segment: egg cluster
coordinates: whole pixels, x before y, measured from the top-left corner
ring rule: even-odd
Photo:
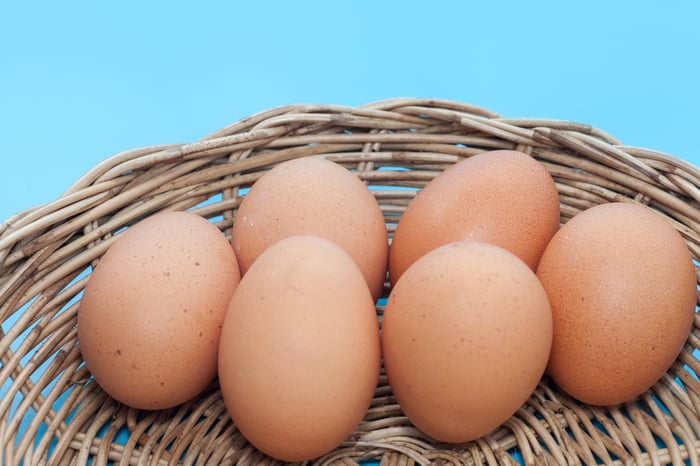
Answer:
[[[230,242],[208,220],[188,212],[162,212],[147,218],[120,234],[98,263],[85,288],[78,314],[78,334],[82,355],[96,382],[116,400],[139,409],[162,409],[178,405],[201,393],[217,376],[227,410],[240,432],[263,453],[287,461],[302,461],[318,457],[338,447],[359,425],[373,398],[383,362],[394,396],[409,420],[429,437],[448,443],[468,442],[491,432],[521,408],[546,373],[565,392],[587,404],[610,405],[632,400],[653,385],[673,364],[687,338],[695,315],[696,279],[692,257],[682,237],[667,220],[649,208],[632,203],[612,202],[587,209],[560,227],[559,199],[555,183],[542,163],[524,153],[502,150],[481,153],[454,164],[421,189],[403,213],[390,244],[383,215],[372,193],[350,170],[322,158],[302,158],[281,163],[261,177],[244,197],[236,216]],[[380,327],[375,308],[388,273],[390,289]]]

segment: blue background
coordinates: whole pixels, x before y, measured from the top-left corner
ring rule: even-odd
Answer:
[[[627,144],[657,149],[700,165],[698,142],[700,101],[700,3],[693,1],[591,2],[411,2],[407,1],[303,2],[66,2],[1,2],[0,11],[0,220],[22,209],[53,200],[88,169],[119,151],[152,144],[190,142],[252,113],[287,103],[314,103],[358,105],[385,98],[405,96],[447,98],[479,105],[509,117],[544,117],[581,121],[608,131]]]

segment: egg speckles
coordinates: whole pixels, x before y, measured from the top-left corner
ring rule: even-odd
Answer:
[[[591,208],[575,216],[556,234],[543,254],[537,274],[549,296],[553,313],[554,335],[552,352],[547,371],[560,387],[577,399],[593,405],[610,405],[630,401],[657,382],[673,363],[686,340],[695,314],[696,292],[695,270],[688,247],[667,220],[648,208],[628,203],[609,203]]]
[[[571,210],[603,197],[590,196],[580,203],[562,182],[569,172],[552,170],[558,185],[547,171],[555,162],[539,162],[540,146],[532,148],[535,157],[511,150],[478,153],[449,167],[415,195],[384,186],[368,189],[363,180],[379,181],[401,158],[388,155],[397,148],[382,146],[382,165],[360,163],[355,172],[345,158],[341,165],[315,156],[282,162],[267,146],[259,163],[246,151],[246,174],[225,181],[239,187],[224,191],[223,213],[204,205],[198,211],[221,216],[215,226],[195,214],[159,213],[129,226],[99,260],[87,284],[78,313],[78,340],[87,366],[98,385],[120,402],[139,409],[165,409],[192,400],[182,410],[222,395],[216,418],[245,437],[250,460],[312,461],[340,448],[378,428],[399,436],[413,425],[427,438],[450,443],[472,442],[504,424],[524,405],[548,372],[535,397],[576,398],[590,406],[632,402],[674,365],[695,316],[696,272],[685,242],[663,217],[629,199],[629,204],[603,204],[576,216],[560,229],[558,186],[568,219]],[[408,187],[434,166],[418,161],[401,174]],[[381,418],[387,411],[406,418],[396,432]],[[219,230],[232,226],[230,242]],[[387,377],[378,378],[383,362]],[[666,374],[671,377],[684,359]],[[394,232],[390,249],[387,232]]]
[[[100,261],[90,277],[82,298],[78,315],[78,337],[82,354],[88,368],[102,388],[116,399],[130,406],[145,409],[162,409],[185,402],[203,390],[216,376],[217,353],[222,322],[231,297],[240,277],[236,260],[227,240],[215,226],[202,217],[184,212],[164,212],[145,219],[121,234]]]
[[[231,241],[243,275],[259,255],[272,244],[285,237],[295,235],[311,235],[323,237],[333,241],[348,252],[361,270],[374,299],[378,298],[384,286],[388,256],[388,238],[382,212],[374,197],[358,177],[340,165],[324,159],[314,158],[305,158],[287,161],[273,168],[257,181],[243,199],[234,224]]]
[[[393,391],[400,405],[410,420],[427,435],[444,442],[467,442],[486,434],[508,419],[527,400],[542,376],[549,356],[552,334],[551,313],[546,295],[533,271],[513,254],[497,246],[481,242],[469,241],[448,244],[432,251],[413,263],[399,279],[389,298],[383,319],[382,340],[385,367]]]
[[[544,166],[532,157],[518,151],[501,150],[481,153],[456,163],[432,180],[411,202],[399,221],[391,246],[389,258],[389,276],[393,285],[405,270],[422,255],[442,245],[461,240],[478,240],[498,245],[513,253],[535,270],[540,257],[549,240],[558,228],[560,219],[558,194],[554,182]]]

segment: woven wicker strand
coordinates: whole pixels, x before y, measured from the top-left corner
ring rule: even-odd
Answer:
[[[301,157],[325,157],[350,169],[371,189],[382,208],[390,235],[414,194],[447,167],[464,158],[491,149],[519,149],[541,161],[554,177],[560,195],[562,223],[587,207],[615,200],[648,205],[668,218],[685,239],[696,261],[700,258],[700,169],[655,150],[624,146],[611,135],[585,124],[534,118],[504,118],[491,111],[456,101],[406,98],[386,100],[359,107],[324,105],[291,105],[267,110],[236,122],[196,142],[138,148],[109,157],[80,178],[57,200],[19,213],[0,224],[0,464],[224,465],[229,464],[278,464],[247,443],[228,416],[216,382],[189,403],[164,411],[139,411],[120,404],[106,395],[92,379],[82,360],[76,338],[76,320],[80,296],[92,268],[123,229],[160,210],[190,210],[208,218],[229,236],[243,192],[270,168],[283,161]],[[441,464],[518,464],[512,453],[517,452],[524,464],[688,464],[700,466],[700,318],[696,317],[692,331],[677,361],[657,384],[633,402],[609,408],[586,406],[561,393],[546,376],[523,407],[503,425],[478,441],[457,445],[436,444],[411,425],[398,406],[383,372],[363,422],[338,449],[311,463],[353,465],[372,459],[384,465]],[[377,305],[380,321],[384,307]]]

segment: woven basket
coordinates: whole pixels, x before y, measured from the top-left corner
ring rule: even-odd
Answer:
[[[540,119],[508,119],[484,109],[453,101],[396,98],[356,108],[325,105],[305,105],[276,108],[245,118],[195,143],[140,148],[112,156],[88,172],[55,201],[18,214],[0,225],[0,388],[0,464],[141,464],[275,464],[245,441],[228,416],[216,382],[192,402],[165,411],[139,411],[123,406],[106,395],[93,381],[82,360],[76,338],[76,318],[80,297],[92,266],[109,247],[120,230],[157,211],[190,209],[210,219],[229,237],[243,191],[278,162],[300,157],[325,157],[349,168],[371,188],[382,208],[390,234],[414,193],[449,165],[486,149],[519,149],[539,159],[553,175],[560,194],[562,222],[590,206],[615,200],[646,204],[671,219],[697,260],[700,254],[700,171],[691,165],[660,152],[624,146],[608,134],[583,124]],[[681,464],[687,459],[697,466],[700,447],[700,373],[700,320],[696,318],[690,337],[675,364],[655,386],[632,403],[610,408],[584,406],[558,391],[546,376],[525,405],[505,424],[480,440],[461,445],[437,444],[422,436],[401,413],[383,372],[371,406],[359,427],[337,450],[314,462],[320,464],[353,464],[370,459],[386,464],[515,464],[514,453],[526,464]]]

